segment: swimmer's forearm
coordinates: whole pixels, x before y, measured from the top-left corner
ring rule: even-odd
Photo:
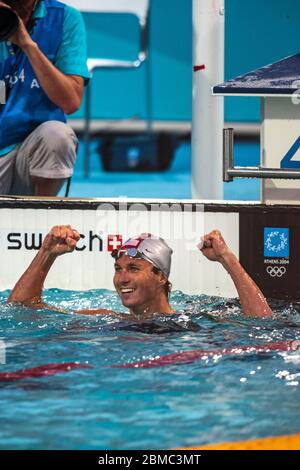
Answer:
[[[263,317],[272,316],[272,312],[262,292],[252,279],[243,268],[234,254],[231,252],[224,256],[221,262],[224,267],[230,275],[235,285],[238,292],[244,315]]]
[[[82,77],[76,77],[73,75],[66,75],[56,68],[48,59],[40,49],[37,43],[29,39],[27,44],[23,45],[22,49],[27,56],[31,65],[34,70],[40,85],[50,100],[62,109],[66,114],[70,114],[76,111],[80,106],[82,99],[84,86],[83,85],[84,81]]]
[[[18,281],[12,291],[8,299],[8,302],[20,302],[25,304],[33,303],[38,305],[42,303],[42,291],[45,279],[52,265],[56,258],[56,256],[41,248],[36,256],[28,268]]]
[[[86,310],[81,310],[73,312],[76,314],[87,315],[111,315],[115,316],[119,318],[122,318],[121,315],[120,315],[115,312],[111,310],[105,309],[84,309]]]

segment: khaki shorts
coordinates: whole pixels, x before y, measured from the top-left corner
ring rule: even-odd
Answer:
[[[33,131],[26,139],[23,143],[18,145],[15,149],[4,156],[0,157],[0,195],[32,195],[33,191],[31,181],[31,176],[52,179],[65,179],[72,176],[75,162],[78,143],[77,137],[72,129],[64,123],[56,121],[49,121],[42,124]]]

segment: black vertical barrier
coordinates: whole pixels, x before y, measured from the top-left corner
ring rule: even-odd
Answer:
[[[278,299],[300,300],[300,206],[261,206],[246,207],[240,211],[239,233],[240,237],[240,262],[261,289],[266,297]]]

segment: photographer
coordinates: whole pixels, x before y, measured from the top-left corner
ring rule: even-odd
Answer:
[[[89,75],[86,64],[86,44],[84,24],[81,15],[78,11],[55,0],[8,0],[0,3],[0,15],[4,8],[13,10],[19,20],[17,29],[8,40],[0,42],[0,80],[4,81],[6,86],[6,104],[0,106],[0,194],[47,196],[53,196],[57,194],[66,179],[72,175],[75,161],[78,142],[73,130],[66,125],[65,115],[75,112],[80,106],[83,94],[84,82],[88,82]]]

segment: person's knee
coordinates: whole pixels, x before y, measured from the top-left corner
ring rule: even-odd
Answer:
[[[38,131],[39,135],[39,140],[43,141],[43,145],[51,152],[53,152],[62,156],[73,154],[76,155],[77,146],[78,142],[75,133],[65,124],[61,122],[55,121],[44,122],[41,126],[40,124]]]

